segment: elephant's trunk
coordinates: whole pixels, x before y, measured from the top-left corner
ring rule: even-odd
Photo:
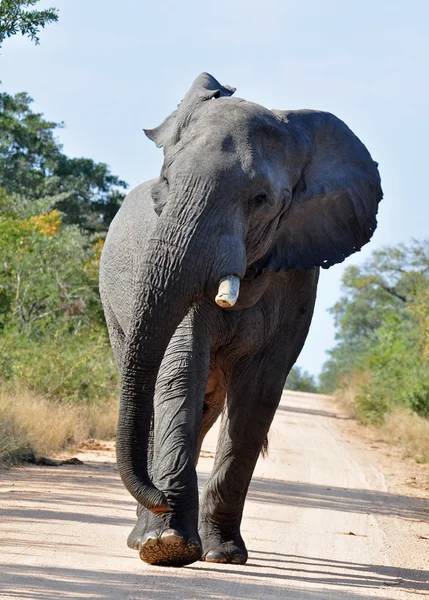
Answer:
[[[163,357],[172,336],[192,305],[205,292],[208,283],[216,289],[220,278],[230,273],[245,273],[245,253],[241,253],[236,264],[224,273],[213,267],[215,256],[209,242],[213,228],[213,222],[204,202],[200,202],[191,219],[186,202],[177,205],[171,204],[163,211],[153,236],[147,244],[141,263],[141,280],[136,283],[139,295],[136,299],[126,341],[121,373],[121,395],[117,442],[117,460],[119,472],[127,489],[139,503],[155,513],[167,511],[169,507],[164,494],[153,485],[148,473],[148,444],[156,380]],[[223,260],[221,271],[226,268]],[[218,243],[219,235],[212,243]]]
[[[120,410],[117,437],[117,461],[120,474],[125,486],[138,502],[153,512],[163,512],[169,509],[165,495],[153,485],[149,478],[147,460],[149,432],[153,409],[153,400],[157,376],[161,362],[169,342],[176,329],[203,288],[196,275],[201,269],[190,261],[188,249],[178,246],[179,232],[173,233],[171,227],[166,225],[161,218],[154,237],[149,242],[144,258],[142,279],[138,282],[139,296],[135,302],[132,321],[129,329],[121,372],[121,393]]]

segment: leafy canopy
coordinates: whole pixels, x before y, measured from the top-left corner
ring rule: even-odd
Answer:
[[[54,398],[89,401],[109,397],[115,392],[117,373],[108,343],[98,290],[98,267],[103,241],[101,237],[93,239],[81,233],[76,226],[63,225],[59,211],[55,209],[50,212],[28,216],[28,206],[24,203],[24,215],[19,213],[19,205],[14,204],[15,213],[1,212],[0,217],[0,381],[23,382],[30,388]]]
[[[36,5],[40,0],[1,0],[0,5],[0,48],[5,39],[19,33],[30,38],[36,45],[40,43],[38,35],[40,28],[44,28],[47,24],[58,21],[58,11],[54,8],[50,8],[42,10],[29,10],[28,7]]]
[[[31,98],[25,93],[12,95],[2,92],[0,96],[0,384],[23,385],[56,400],[91,402],[103,401],[115,394],[118,376],[109,344],[98,289],[98,266],[105,233],[124,196],[125,183],[111,173],[107,165],[87,158],[71,158],[65,155],[55,135],[59,125],[46,120],[42,115],[31,110]]]
[[[335,318],[337,346],[330,351],[320,378],[321,386],[324,391],[330,392],[354,378],[357,372],[362,374],[360,389],[357,398],[358,408],[364,420],[375,422],[381,420],[386,412],[397,403],[425,416],[429,416],[429,240],[413,240],[409,245],[400,244],[375,251],[370,259],[361,267],[353,266],[347,269],[343,277],[342,298],[330,309]]]
[[[2,92],[0,96],[0,183],[8,197],[11,205],[10,197],[19,196],[26,199],[27,203],[41,203],[47,209],[57,209],[61,211],[63,223],[77,225],[86,233],[106,232],[110,223],[123,200],[126,183],[113,174],[105,163],[99,163],[87,158],[70,158],[63,153],[61,145],[55,136],[56,131],[64,125],[45,120],[42,114],[33,112],[31,108],[32,99],[24,92],[13,95]]]

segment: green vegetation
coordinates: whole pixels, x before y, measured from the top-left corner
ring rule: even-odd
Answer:
[[[0,5],[0,47],[6,38],[8,38],[20,32],[24,36],[28,36],[36,44],[40,43],[38,35],[40,28],[44,28],[47,24],[58,21],[58,11],[53,8],[42,10],[30,10],[27,8],[37,4],[40,0],[1,0]]]
[[[106,164],[83,158],[69,158],[62,152],[62,148],[55,136],[55,132],[64,125],[45,120],[41,114],[35,113],[31,110],[32,99],[25,92],[14,95],[0,92],[0,185],[4,190],[0,196],[0,207],[13,214],[30,216],[56,208],[61,211],[63,224],[76,225],[85,234],[106,232],[111,221],[122,201],[126,184],[116,176],[112,174]]]
[[[330,357],[324,367],[320,380],[322,391],[331,392],[337,388],[353,388],[354,408],[357,416],[362,422],[381,425],[392,411],[401,410],[427,419],[429,415],[429,240],[413,241],[408,245],[400,245],[375,251],[372,256],[362,267],[352,266],[347,269],[343,278],[343,295],[332,309],[337,330],[338,345],[330,351]]]
[[[318,389],[314,376],[309,373],[298,366],[294,366],[291,370],[288,376],[285,384],[284,389],[304,392],[317,393]]]
[[[31,419],[23,419],[24,414],[37,415],[30,407],[32,401],[41,412],[57,414],[61,403],[64,413],[72,411],[80,423],[82,415],[111,404],[117,393],[118,376],[109,344],[98,291],[98,266],[105,233],[124,195],[125,183],[111,173],[105,164],[82,158],[68,158],[53,134],[58,126],[30,110],[31,99],[24,93],[13,96],[0,92],[0,391],[2,395],[2,410],[0,414],[0,455],[16,454],[16,447],[43,447],[35,434],[30,434]],[[19,411],[7,402],[5,398],[25,399],[27,410]],[[70,439],[71,424],[61,438],[61,445]],[[84,431],[81,424],[72,431]],[[11,439],[25,441],[11,444]]]

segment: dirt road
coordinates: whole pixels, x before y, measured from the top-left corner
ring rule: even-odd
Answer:
[[[126,548],[126,538],[134,522],[134,502],[123,487],[115,468],[113,451],[93,451],[77,455],[86,463],[80,466],[44,467],[31,466],[1,472],[1,517],[0,598],[26,600],[64,599],[158,600],[247,599],[330,600],[384,598],[394,599],[429,595],[429,495],[422,491],[411,495],[393,493],[388,487],[389,475],[377,466],[377,450],[369,450],[340,431],[341,417],[327,398],[306,394],[290,393],[284,396],[271,431],[269,457],[259,461],[249,493],[243,524],[243,536],[249,548],[249,563],[244,566],[197,563],[182,569],[151,567],[141,562],[137,553]],[[211,468],[216,436],[214,429],[207,439],[199,466],[200,480],[204,483]]]

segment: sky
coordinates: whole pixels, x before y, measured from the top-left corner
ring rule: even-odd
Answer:
[[[425,182],[429,170],[428,151],[429,130],[428,111],[429,2],[425,0],[358,0],[217,0],[213,3],[196,0],[138,2],[134,0],[42,0],[37,8],[58,7],[60,23],[50,25],[40,33],[40,46],[35,47],[29,40],[18,35],[5,42],[0,54],[1,89],[10,93],[26,91],[34,98],[33,108],[52,121],[63,121],[67,126],[57,134],[68,156],[84,156],[105,163],[132,187],[159,174],[163,154],[144,135],[141,129],[155,127],[176,107],[199,72],[207,71],[222,83],[237,87],[236,96],[276,109],[312,108],[330,111],[345,121],[365,144],[379,165],[384,193],[379,212],[379,226],[371,242],[358,254],[322,273],[315,312],[309,336],[297,364],[317,375],[326,359],[325,351],[335,344],[334,322],[327,310],[340,298],[342,273],[347,265],[362,263],[377,248],[428,236],[429,200]]]

